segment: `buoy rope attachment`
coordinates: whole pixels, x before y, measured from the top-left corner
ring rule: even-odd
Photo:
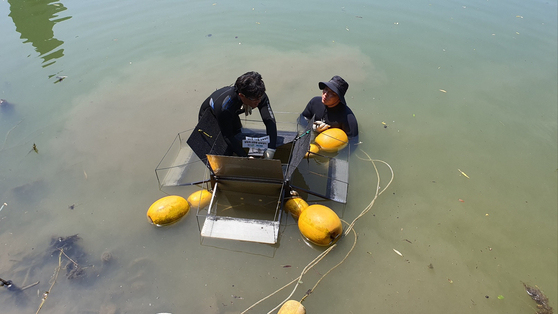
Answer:
[[[351,248],[342,260],[325,273],[316,283],[313,288],[308,291],[301,300],[300,304],[306,299],[309,294],[313,292],[321,281],[332,271],[344,262],[348,257],[355,247],[357,242],[357,235],[354,226],[357,220],[366,214],[373,206],[376,200],[391,184],[394,178],[394,173],[392,167],[386,162],[381,160],[373,159],[365,152],[361,149],[362,153],[368,158],[364,158],[357,156],[360,160],[369,161],[373,164],[377,178],[377,183],[375,191],[375,195],[373,199],[355,219],[351,223],[345,231],[344,236],[348,235],[352,230],[355,236],[355,239]],[[320,254],[304,268],[299,276],[279,289],[258,301],[241,313],[244,314],[259,304],[287,287],[296,282],[297,283],[288,297],[274,308],[267,313],[270,314],[290,299],[298,287],[302,280],[302,277],[312,268],[316,265],[338,245],[334,244]],[[380,162],[384,164],[390,169],[391,177],[387,185],[380,191],[380,177],[378,169],[375,162]],[[342,222],[346,223],[348,222],[344,221]]]

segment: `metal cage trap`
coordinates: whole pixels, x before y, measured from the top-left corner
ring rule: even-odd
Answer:
[[[304,158],[308,150],[312,134],[311,121],[305,127],[298,122],[294,113],[276,113],[278,133],[277,148],[274,159],[223,156],[227,146],[220,132],[215,117],[208,110],[195,128],[178,134],[156,169],[156,174],[160,188],[164,193],[180,195],[186,197],[192,191],[188,186],[206,189],[212,192],[211,202],[207,208],[195,208],[201,238],[214,238],[273,244],[277,244],[284,204],[292,189],[326,200],[330,200],[344,204],[347,200],[348,182],[348,152],[342,152],[333,156],[319,154],[312,158]],[[262,122],[244,119],[241,131],[237,136],[238,140],[255,139],[267,136]]]

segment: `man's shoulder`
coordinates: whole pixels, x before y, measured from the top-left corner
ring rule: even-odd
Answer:
[[[313,97],[310,101],[310,102],[315,103],[317,102],[321,104],[322,102],[322,97],[320,96],[317,96]]]
[[[220,88],[214,91],[210,96],[217,97],[222,94],[234,93],[234,87],[230,86],[226,86],[221,88]]]
[[[348,113],[351,113],[352,115],[353,112],[348,105],[343,106],[345,107],[345,111]]]
[[[323,106],[322,100],[321,96],[317,96],[312,98],[311,99],[308,104],[311,107],[315,108],[319,108]]]

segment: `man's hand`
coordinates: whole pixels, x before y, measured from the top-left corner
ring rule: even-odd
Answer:
[[[276,150],[274,149],[268,148],[264,151],[263,156],[263,158],[266,159],[273,159],[274,155]]]
[[[320,133],[330,128],[330,125],[329,125],[322,121],[315,121],[313,126],[313,130],[319,133]]]

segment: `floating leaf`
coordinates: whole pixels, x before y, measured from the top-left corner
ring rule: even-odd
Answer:
[[[497,299],[498,298],[500,300],[504,299],[504,296],[502,295],[498,295]]]

